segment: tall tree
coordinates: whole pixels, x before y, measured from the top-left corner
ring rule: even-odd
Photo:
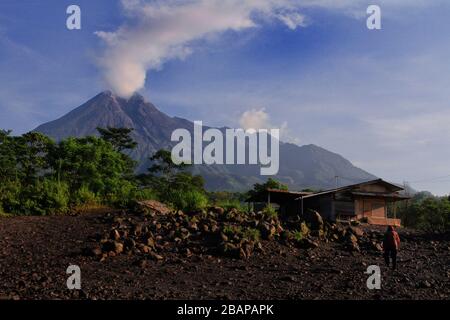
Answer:
[[[120,152],[127,149],[131,150],[136,148],[137,144],[131,137],[130,135],[134,129],[132,128],[116,128],[108,126],[106,129],[104,128],[97,127],[97,130],[100,134],[101,138],[111,143],[116,150]]]

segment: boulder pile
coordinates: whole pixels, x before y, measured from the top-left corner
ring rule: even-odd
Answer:
[[[295,245],[301,248],[310,249],[318,248],[321,242],[334,242],[342,244],[342,249],[352,252],[361,252],[361,247],[366,251],[382,251],[382,234],[376,233],[366,234],[362,228],[355,223],[339,224],[333,222],[325,221],[317,211],[309,210],[303,219],[298,216],[296,223],[290,223],[292,231],[288,231],[288,235],[284,235],[284,239],[288,240],[287,242]]]
[[[243,213],[236,209],[226,210],[220,207],[212,207],[198,212],[188,213],[171,209],[158,201],[145,201],[136,203],[131,210],[122,212],[118,214],[109,214],[104,217],[110,225],[110,229],[96,236],[96,240],[94,244],[84,249],[84,254],[96,257],[102,261],[110,257],[126,254],[139,257],[136,263],[143,266],[149,258],[158,262],[164,260],[167,253],[178,253],[188,257],[195,255],[218,255],[244,259],[248,258],[256,251],[264,252],[262,242],[267,241],[280,241],[286,244],[309,250],[320,247],[322,242],[336,242],[341,243],[343,249],[353,252],[361,252],[361,245],[364,249],[377,251],[381,250],[379,237],[375,235],[366,235],[362,229],[357,226],[336,224],[323,220],[318,212],[309,212],[304,219],[298,218],[294,221],[282,221],[276,216],[258,212]]]
[[[261,239],[270,240],[278,239],[283,229],[278,218],[268,217],[262,213],[244,213],[234,209],[227,211],[219,207],[212,207],[202,211],[188,214],[178,210],[172,210],[163,204],[156,201],[136,202],[132,210],[116,215],[106,215],[104,219],[107,219],[111,228],[106,232],[97,235],[95,244],[84,249],[85,254],[97,257],[102,260],[122,254],[134,255],[159,261],[164,259],[165,253],[170,252],[181,253],[187,256],[194,254],[205,254],[222,255],[245,259],[250,257],[254,250],[262,251]]]

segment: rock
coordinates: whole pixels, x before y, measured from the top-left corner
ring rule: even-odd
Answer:
[[[147,212],[152,211],[160,215],[166,215],[170,213],[171,211],[166,205],[158,201],[154,200],[146,200],[144,201],[138,201],[137,203],[140,208]]]
[[[148,246],[144,245],[140,248],[142,252],[147,254],[153,251],[152,250],[149,246]]]
[[[348,238],[348,242],[353,243],[353,244],[358,242],[358,241],[357,237],[353,234],[348,234],[350,235],[346,238]]]
[[[219,234],[221,235],[220,236],[223,242],[227,242],[229,240],[227,234],[226,236],[223,232]]]
[[[348,245],[348,249],[351,251],[353,251],[360,252],[360,248],[357,242],[350,242]]]
[[[300,230],[302,234],[302,235],[306,237],[310,232],[309,228],[308,227],[305,222],[302,222],[300,225]]]
[[[142,233],[143,227],[143,225],[141,224],[136,224],[132,226],[132,231],[133,235],[138,236]]]
[[[102,252],[107,253],[113,251],[115,247],[114,245],[114,241],[105,241],[103,244],[102,248]]]
[[[359,226],[361,224],[360,221],[357,220],[353,220],[350,222],[352,226]]]
[[[312,210],[308,210],[306,214],[306,221],[310,223],[311,227],[311,229],[316,230],[322,229],[324,224],[323,218],[321,216],[317,211]]]
[[[370,244],[372,249],[377,251],[381,251],[379,252],[383,251],[383,249],[381,245],[375,241],[371,241]]]
[[[345,242],[346,248],[350,251],[355,251],[360,252],[360,248],[358,243],[358,239],[354,234],[349,231],[349,232],[346,233]]]
[[[145,268],[147,265],[147,260],[143,259],[140,259],[136,261],[135,260],[134,265],[135,265],[141,268]]]
[[[148,246],[154,249],[155,247],[155,241],[154,239],[150,237],[151,238],[148,238],[146,242]]]
[[[102,255],[102,251],[100,247],[96,246],[97,247],[87,248],[83,249],[83,254],[87,256],[98,256]]]
[[[131,239],[132,238],[127,238],[124,243],[127,248],[130,249],[135,247],[136,245],[136,244],[135,240]]]
[[[335,230],[336,233],[340,239],[344,239],[345,238],[347,234],[347,230],[343,227],[340,225],[338,225]]]
[[[314,249],[318,247],[320,247],[319,246],[318,242],[312,240],[308,238],[303,238],[303,239],[297,242],[300,247],[307,249]]]
[[[123,222],[123,218],[119,217],[114,217],[113,220],[113,222],[119,224],[120,226]]]
[[[190,249],[188,248],[186,248],[185,251],[185,255],[188,257],[192,256],[192,253]]]
[[[242,259],[246,259],[248,258],[247,254],[243,248],[240,248],[239,251],[239,257]]]
[[[190,222],[189,225],[189,229],[192,231],[197,231],[198,229],[197,223],[193,222]]]
[[[119,254],[123,252],[124,248],[123,244],[117,241],[115,241],[114,244],[114,253]]]
[[[432,287],[431,283],[427,280],[423,280],[425,281],[421,281],[418,286],[420,288],[430,288]]]
[[[120,234],[118,230],[116,229],[112,229],[110,233],[110,238],[114,240],[119,240],[120,238]]]
[[[266,240],[271,240],[277,232],[277,228],[273,225],[267,222],[265,222],[261,224],[259,229],[261,233],[262,238]]]
[[[224,208],[216,206],[209,209],[214,213],[221,215],[223,215],[225,212]]]
[[[364,236],[364,232],[361,228],[357,227],[349,227],[348,230],[349,231],[354,235],[357,237],[360,237]]]
[[[153,252],[150,252],[150,257],[155,260],[159,261],[164,259],[163,256],[160,255]]]

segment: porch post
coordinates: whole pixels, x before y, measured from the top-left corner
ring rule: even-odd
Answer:
[[[304,207],[303,196],[301,196],[301,215],[303,218],[304,214]]]

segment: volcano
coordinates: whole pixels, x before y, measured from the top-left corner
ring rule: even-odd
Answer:
[[[34,130],[46,134],[57,141],[69,137],[81,137],[89,135],[98,135],[96,127],[125,127],[134,129],[132,136],[139,146],[129,154],[138,162],[137,171],[144,172],[149,165],[149,157],[159,149],[171,149],[175,143],[171,141],[171,133],[177,129],[186,129],[192,132],[194,127],[193,122],[185,119],[170,116],[157,109],[154,105],[139,94],[135,94],[128,99],[120,98],[108,90],[99,94],[75,109],[58,119],[41,125]],[[355,166],[349,161],[343,157],[313,144],[301,146],[295,144],[280,142],[280,165],[278,174],[273,177],[295,190],[307,188],[318,189],[327,189],[335,187],[335,176],[339,176],[341,185],[352,184],[377,178],[375,176]],[[192,166],[193,173],[200,174],[204,177],[207,189],[213,191],[217,190],[240,191],[248,190],[256,183],[266,182],[267,176],[260,176],[260,167],[255,165],[209,165],[204,164]]]

